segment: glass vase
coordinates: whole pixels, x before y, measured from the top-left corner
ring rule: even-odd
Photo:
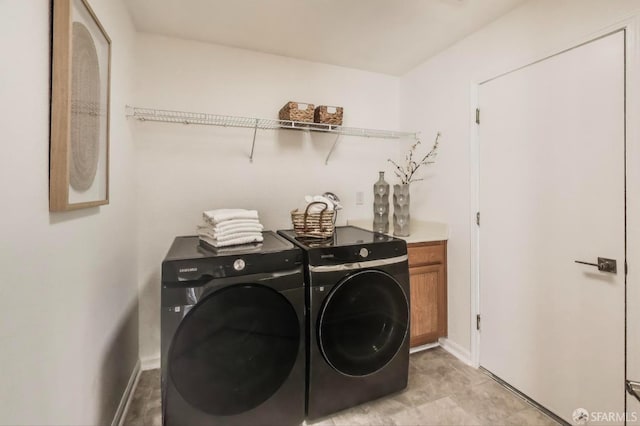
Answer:
[[[373,231],[380,233],[389,233],[389,200],[390,186],[384,179],[384,171],[379,171],[379,180],[373,184],[374,197],[373,210],[374,215],[373,224]]]
[[[394,209],[393,216],[394,230],[393,235],[403,237],[410,236],[410,184],[397,184],[393,186],[394,191],[393,195]]]

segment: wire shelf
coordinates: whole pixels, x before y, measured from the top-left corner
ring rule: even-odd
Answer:
[[[127,106],[127,116],[140,121],[145,121],[186,124],[205,125],[254,129],[253,142],[250,159],[253,160],[253,154],[255,146],[256,130],[274,130],[278,129],[299,130],[329,133],[339,135],[385,139],[418,139],[418,133],[349,127],[328,124],[301,122],[285,120],[244,117],[191,112],[134,107]],[[326,159],[328,161],[337,143],[337,137]]]

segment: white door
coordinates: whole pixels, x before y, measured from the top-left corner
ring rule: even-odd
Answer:
[[[574,410],[582,408],[590,412],[624,412],[625,314],[625,131],[624,32],[617,32],[482,84],[479,90],[480,122],[479,126],[480,162],[479,198],[481,217],[480,230],[480,365],[571,424]],[[617,261],[617,274],[599,271],[597,267],[575,263],[575,260],[596,263],[599,256]]]
[[[627,377],[631,390],[627,395],[627,405],[626,409],[627,415],[627,425],[640,426],[640,323],[640,283],[635,282],[628,285],[627,302]]]
[[[640,426],[640,380],[640,283],[637,279],[633,281],[629,275],[627,285],[627,378],[631,383],[633,391],[627,393],[627,415],[628,425]],[[636,227],[627,228],[628,241],[640,241],[640,228]],[[629,245],[627,254],[629,261],[633,260],[640,259],[640,253],[637,245]],[[637,268],[635,261],[629,268]]]

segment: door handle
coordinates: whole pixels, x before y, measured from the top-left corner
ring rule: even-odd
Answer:
[[[597,263],[593,263],[581,261],[576,260],[575,263],[583,264],[597,267],[599,271],[617,274],[617,264],[616,260],[598,257]]]
[[[627,392],[631,395],[633,396],[640,401],[640,382],[636,382],[627,380],[626,383]]]

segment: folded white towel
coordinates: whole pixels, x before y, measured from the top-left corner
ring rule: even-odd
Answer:
[[[241,224],[247,225],[251,225],[260,224],[259,219],[231,219],[223,221],[218,222],[214,222],[214,221],[203,214],[203,219],[204,223],[210,224],[212,226],[220,227],[235,226]]]
[[[204,228],[198,230],[198,235],[213,239],[220,242],[225,241],[231,240],[239,238],[256,237],[261,237],[262,235],[261,231],[245,232],[241,232],[224,235],[218,235],[214,232],[209,229]]]
[[[259,242],[263,242],[263,237],[260,233],[260,235],[254,235],[256,236],[237,238],[233,239],[224,241],[218,241],[214,239],[210,238],[206,236],[199,236],[200,239],[204,241],[208,244],[214,247],[222,247],[236,245],[252,243]]]
[[[213,250],[218,254],[239,254],[256,253],[260,252],[262,245],[260,242],[237,245],[222,247],[214,247],[209,243],[202,239],[200,239],[202,245],[211,250]]]
[[[217,224],[221,222],[228,221],[234,219],[259,219],[257,210],[235,209],[216,209],[216,210],[203,211],[203,218],[210,223]]]
[[[221,242],[251,238],[255,239],[255,241],[261,241],[263,240],[262,233],[260,232],[251,232],[247,233],[241,233],[224,236],[223,236],[216,238],[216,241]]]
[[[205,223],[210,225],[214,227],[216,231],[222,232],[233,231],[234,229],[245,228],[259,228],[260,231],[263,230],[263,226],[258,220],[252,219],[246,220],[232,220],[221,222],[215,225],[205,222]]]
[[[263,229],[262,225],[256,226],[241,226],[228,229],[219,230],[217,227],[213,227],[209,225],[199,225],[197,228],[197,232],[202,234],[209,235],[213,238],[219,239],[218,238],[231,236],[239,234],[250,233],[261,233]]]

